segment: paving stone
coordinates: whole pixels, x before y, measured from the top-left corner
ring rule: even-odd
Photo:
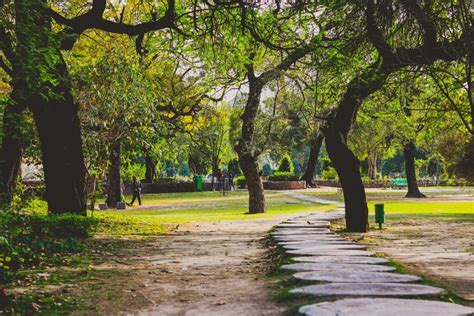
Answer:
[[[326,227],[330,226],[330,221],[311,220],[303,219],[291,219],[293,220],[288,220],[283,222],[282,224],[293,224],[309,226],[311,227],[315,225],[325,225],[322,227]]]
[[[330,270],[326,271],[321,271],[299,272],[293,275],[295,278],[308,281],[320,281],[344,283],[396,283],[415,282],[421,279],[417,276],[404,274],[381,272],[348,271],[343,271]]]
[[[273,235],[273,239],[274,239],[278,241],[296,241],[300,242],[304,241],[305,242],[319,240],[329,240],[346,241],[347,239],[342,238],[334,234],[310,234],[292,235],[286,234],[284,235]]]
[[[339,249],[356,250],[366,250],[367,246],[363,245],[353,244],[323,244],[310,243],[306,244],[302,244],[282,245],[283,249],[294,250],[335,250]]]
[[[318,239],[315,239],[311,240],[304,240],[282,241],[278,241],[278,244],[282,246],[289,245],[314,246],[323,245],[358,245],[355,243],[350,241],[344,240]]]
[[[306,229],[300,228],[302,229],[278,229],[273,232],[272,231],[272,235],[291,235],[312,234],[331,234],[335,236],[334,232],[333,234],[329,229],[315,229],[317,228]]]
[[[339,256],[371,256],[375,255],[371,252],[366,251],[362,250],[347,250],[337,249],[329,250],[331,249],[326,250],[310,249],[299,249],[295,250],[287,250],[286,252],[287,254],[300,255],[309,255],[314,256],[323,255],[328,256],[326,255]]]
[[[387,264],[390,262],[386,259],[377,257],[349,256],[340,255],[338,256],[309,256],[293,257],[292,260],[299,262],[322,263],[360,264]]]
[[[301,263],[296,263],[284,265],[281,266],[282,269],[296,271],[330,271],[334,270],[339,271],[351,271],[374,272],[388,272],[395,271],[395,268],[386,265],[370,264],[359,264],[337,263],[313,263],[303,262]]]
[[[337,220],[342,218],[345,216],[344,213],[331,213],[333,214],[327,213],[324,213],[320,214],[312,214],[294,218],[295,219],[302,220],[300,219],[315,220],[320,220],[323,218],[328,218],[332,220]]]
[[[331,302],[324,302],[312,305],[303,306],[299,309],[299,313],[309,316],[398,316],[402,315],[419,316],[454,316],[469,315],[474,313],[474,308],[446,302],[411,299],[383,298],[354,298],[352,299],[343,299]]]
[[[312,295],[317,296],[433,296],[443,294],[445,290],[438,288],[419,284],[377,283],[329,283],[327,284],[312,285],[294,289],[290,291],[291,293]]]
[[[325,222],[321,222],[321,224],[318,223],[314,224],[310,224],[303,222],[301,223],[285,223],[276,225],[277,228],[306,228],[304,229],[308,228],[312,229],[313,228],[328,228],[330,225],[328,221],[328,224],[325,224]]]

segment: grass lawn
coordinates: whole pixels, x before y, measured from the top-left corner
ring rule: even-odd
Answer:
[[[210,222],[228,220],[243,220],[265,218],[270,218],[275,216],[313,210],[329,210],[334,206],[317,204],[310,204],[295,200],[282,193],[266,193],[267,212],[263,214],[248,214],[248,195],[246,191],[233,192],[227,196],[222,196],[217,192],[187,193],[153,194],[143,195],[143,206],[151,205],[149,209],[133,210],[123,210],[95,211],[93,215],[101,220],[98,233],[113,235],[133,235],[142,236],[153,235],[167,232],[178,224],[190,222]],[[128,195],[125,200],[131,200]]]
[[[404,199],[406,192],[401,190],[373,191],[369,189],[366,194],[369,206],[370,222],[373,223],[374,211],[374,204],[379,203],[385,204],[386,221],[408,219],[430,219],[445,220],[468,221],[474,221],[474,201],[443,200],[419,199]],[[337,201],[343,201],[342,193],[338,192],[302,192],[302,193],[327,199]],[[434,199],[439,196],[465,194],[466,189],[460,189],[456,191],[449,189],[435,192],[430,192],[426,194]],[[467,190],[468,193],[473,191]]]
[[[282,193],[266,192],[267,213],[261,214],[248,214],[248,191],[235,191],[224,197],[218,192],[180,193],[146,194],[142,195],[142,201],[144,209],[137,209],[97,211],[88,213],[101,220],[97,233],[102,235],[121,236],[149,236],[167,233],[179,224],[190,222],[211,222],[229,220],[244,220],[274,217],[280,215],[315,210],[329,210],[335,206],[309,203],[292,198]],[[33,201],[30,210],[36,212],[46,212],[46,203],[42,201]],[[130,201],[132,196],[126,196],[125,200]]]

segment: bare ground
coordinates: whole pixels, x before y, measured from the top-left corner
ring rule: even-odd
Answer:
[[[474,226],[472,222],[465,222],[430,220],[411,220],[392,222],[389,228],[382,231],[373,230],[365,236],[375,238],[378,243],[370,248],[400,262],[412,273],[425,276],[444,286],[465,300],[469,301],[469,305],[474,306]]]
[[[93,268],[113,271],[109,278],[94,280],[87,286],[75,287],[74,292],[85,301],[86,305],[94,308],[94,312],[75,312],[80,315],[97,314],[171,315],[278,315],[283,313],[285,306],[279,305],[272,299],[271,281],[264,276],[269,263],[266,257],[266,252],[261,241],[271,227],[287,217],[261,220],[227,221],[211,223],[190,223],[180,227],[176,234],[160,237],[131,249],[123,249],[114,261]]]

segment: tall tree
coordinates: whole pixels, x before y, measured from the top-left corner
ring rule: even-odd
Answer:
[[[154,12],[151,21],[135,24],[126,23],[123,19],[113,21],[103,17],[107,7],[107,0],[94,0],[89,10],[72,18],[68,18],[49,8],[46,0],[12,0],[14,11],[13,27],[8,29],[2,21],[2,43],[12,43],[15,38],[15,45],[2,47],[2,51],[9,54],[9,61],[21,83],[15,85],[24,102],[18,103],[28,106],[33,114],[40,139],[49,213],[62,213],[67,212],[85,214],[86,209],[84,183],[85,169],[78,112],[78,108],[72,97],[70,80],[66,64],[60,50],[70,50],[81,34],[88,29],[99,29],[109,32],[137,36],[137,49],[142,50],[141,44],[145,33],[167,28],[175,28],[175,0],[169,0],[167,9],[159,19]],[[52,26],[53,20],[60,25],[58,33]],[[69,10],[69,6],[59,6],[63,10]],[[72,12],[65,12],[70,16]]]
[[[347,137],[359,109],[365,99],[370,95],[381,88],[389,75],[407,66],[420,66],[429,65],[438,60],[458,60],[471,48],[472,43],[466,44],[464,38],[472,32],[472,27],[461,34],[449,37],[441,32],[434,21],[434,17],[450,9],[446,8],[441,12],[437,11],[431,6],[421,6],[415,2],[401,0],[397,5],[398,12],[391,12],[391,18],[383,19],[388,17],[383,10],[384,6],[379,5],[376,10],[373,0],[369,0],[365,8],[366,36],[377,51],[379,56],[363,73],[352,79],[348,86],[345,94],[334,113],[329,127],[326,131],[326,147],[340,178],[344,194],[347,230],[358,232],[365,232],[368,228],[368,211],[365,193],[359,169],[359,161],[347,146]],[[384,23],[385,30],[392,29],[398,23],[407,23],[402,17],[406,14],[414,17],[414,23],[420,28],[422,37],[421,44],[415,43],[406,47],[393,47],[379,25]]]

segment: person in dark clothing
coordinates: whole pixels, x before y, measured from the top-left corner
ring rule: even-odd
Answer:
[[[230,188],[231,190],[235,190],[234,179],[234,174],[231,170],[229,173],[228,171],[228,177]]]
[[[133,175],[132,190],[132,195],[133,195],[131,203],[129,203],[129,206],[132,206],[135,201],[137,198],[140,206],[142,205],[141,198],[140,193],[141,195],[141,182],[134,176]]]

